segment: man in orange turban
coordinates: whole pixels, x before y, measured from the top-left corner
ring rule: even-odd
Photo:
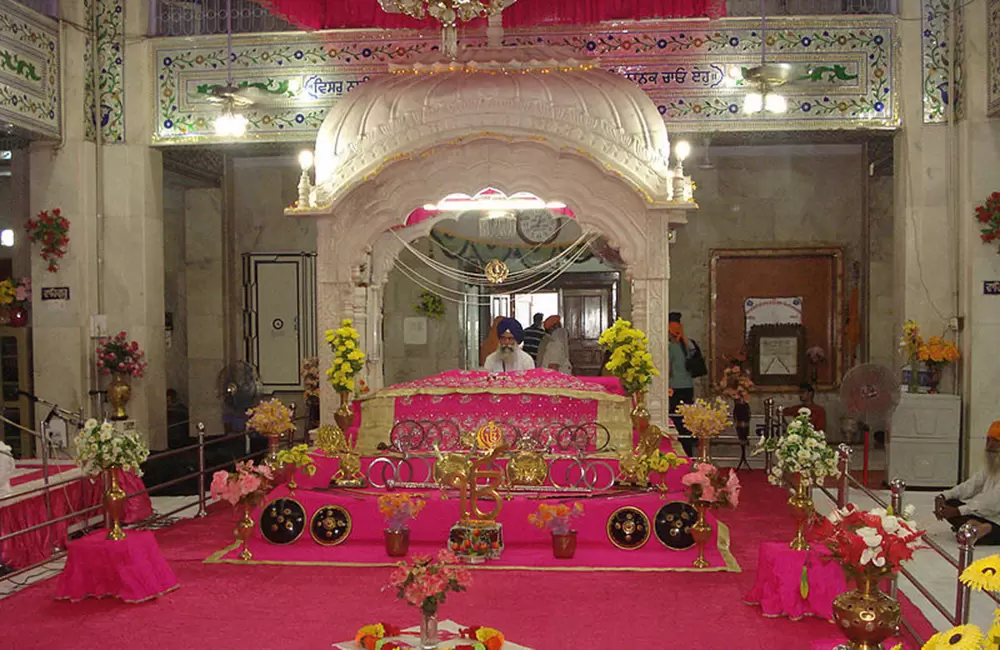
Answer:
[[[947,520],[955,531],[965,523],[971,523],[977,532],[977,545],[1000,545],[1000,524],[994,522],[1000,521],[1000,421],[995,421],[989,428],[986,441],[984,466],[968,480],[938,495],[935,500],[935,514],[937,518]]]

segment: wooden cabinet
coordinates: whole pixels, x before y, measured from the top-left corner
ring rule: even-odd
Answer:
[[[3,416],[7,419],[28,428],[33,428],[33,410],[29,399],[18,392],[32,393],[32,374],[30,329],[22,327],[0,326],[0,396],[2,400]],[[3,441],[11,447],[15,458],[26,458],[35,456],[35,448],[30,435],[3,421]]]

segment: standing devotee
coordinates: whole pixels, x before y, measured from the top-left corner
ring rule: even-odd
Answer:
[[[506,372],[531,370],[535,367],[534,362],[529,355],[520,348],[520,344],[523,340],[524,334],[522,327],[518,321],[512,318],[503,318],[496,328],[499,336],[499,348],[487,357],[484,364],[484,370],[491,372]]]
[[[989,429],[985,451],[985,459],[983,467],[968,480],[938,495],[935,500],[935,514],[937,518],[947,520],[955,531],[968,521],[977,529],[977,545],[1000,545],[1000,513],[1000,421],[995,421]]]
[[[525,329],[522,348],[524,352],[528,354],[537,365],[539,349],[540,344],[546,334],[546,328],[543,327],[543,319],[544,315],[540,312],[533,315],[533,321],[532,325]]]
[[[497,327],[504,318],[503,316],[496,316],[490,328],[488,335],[481,345],[480,352],[480,366],[484,365],[488,356],[497,350],[499,346],[499,335],[497,331]]]
[[[569,347],[568,332],[561,324],[561,317],[557,315],[552,315],[544,321],[543,326],[547,334],[539,350],[537,367],[555,370],[567,374],[572,374],[572,368],[569,356]]]
[[[671,391],[669,402],[670,413],[678,432],[681,436],[680,441],[689,457],[694,452],[694,444],[689,431],[684,425],[683,420],[677,413],[676,408],[682,404],[690,404],[694,402],[694,383],[693,378],[686,365],[688,345],[681,322],[672,320],[669,324],[669,387]]]

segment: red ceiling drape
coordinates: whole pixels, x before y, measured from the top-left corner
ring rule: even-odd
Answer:
[[[511,27],[536,25],[571,24],[583,25],[615,20],[635,20],[665,18],[718,17],[725,15],[725,0],[519,0],[504,11],[504,24]],[[369,28],[406,28],[437,27],[434,23],[418,21],[404,15],[387,13],[381,9],[378,0],[254,0],[291,22],[308,29]]]

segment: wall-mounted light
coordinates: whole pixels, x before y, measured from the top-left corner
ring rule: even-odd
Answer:
[[[313,165],[314,159],[314,153],[310,150],[302,150],[298,156],[301,172],[300,180],[298,185],[299,199],[298,203],[301,208],[309,207],[310,201],[311,184],[309,172]]]
[[[0,231],[0,246],[9,248],[14,247],[15,243],[15,239],[14,230],[10,229],[4,229]]]

